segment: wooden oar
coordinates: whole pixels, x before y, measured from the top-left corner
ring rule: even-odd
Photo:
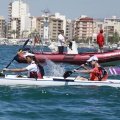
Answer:
[[[73,71],[66,71],[63,76],[64,78],[64,79],[68,77],[73,73],[75,72]],[[81,66],[76,69],[77,71],[80,67],[81,69]]]
[[[22,52],[23,48],[26,46],[29,41],[29,40],[30,39],[26,40],[24,44],[20,50],[18,51],[21,52]],[[17,53],[14,57],[6,67],[7,69],[13,61],[14,61],[17,56]],[[3,69],[2,72],[1,71],[0,76],[3,74]]]

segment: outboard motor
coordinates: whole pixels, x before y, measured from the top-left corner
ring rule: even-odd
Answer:
[[[69,46],[68,44],[69,48],[70,49],[72,50],[72,43],[73,42],[69,41]]]
[[[78,48],[77,50],[78,47],[75,41],[73,40],[74,41],[70,41],[70,42],[67,49],[69,55],[70,54],[78,54]]]

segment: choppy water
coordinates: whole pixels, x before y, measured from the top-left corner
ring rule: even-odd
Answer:
[[[3,120],[57,120],[120,120],[120,88],[107,87],[83,86],[78,86],[53,87],[48,87],[42,88],[38,86],[0,86],[0,119]],[[7,66],[7,65],[12,59],[20,47],[21,46],[0,46],[0,70],[3,70],[1,69]],[[70,70],[79,66],[64,64],[55,64],[50,61],[48,61],[48,66],[44,66],[47,75],[55,74],[58,75],[58,73],[64,73],[65,69]],[[12,68],[19,67],[23,67],[27,65],[25,64],[19,64],[15,61],[9,66]],[[118,79],[120,78],[119,76],[113,76],[109,78],[113,78]],[[77,74],[73,74],[74,77]],[[51,72],[51,68],[53,69]]]

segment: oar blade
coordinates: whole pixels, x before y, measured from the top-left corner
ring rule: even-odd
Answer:
[[[4,71],[0,72],[0,77],[5,77],[4,73],[2,72]]]
[[[70,76],[73,72],[72,71],[68,71],[64,73],[63,77],[66,78]]]

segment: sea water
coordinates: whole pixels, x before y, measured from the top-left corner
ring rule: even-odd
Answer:
[[[85,86],[70,86],[54,87],[50,87],[28,86],[0,86],[0,120],[120,120],[120,88],[107,87]],[[6,67],[16,54],[20,47],[21,46],[0,46],[0,70],[2,71],[3,68]],[[75,65],[63,64],[61,63],[57,64],[53,62],[48,60],[47,63],[48,63],[45,67],[44,65],[46,75],[53,75],[60,76],[67,70],[74,70],[72,69],[79,67]],[[19,63],[15,61],[13,61],[9,67],[10,68],[19,68],[27,66],[27,64]],[[110,78],[115,79],[120,79],[120,77],[118,76],[110,76]],[[78,74],[73,72],[72,76],[77,76]],[[47,49],[49,48],[45,48],[43,49]]]

